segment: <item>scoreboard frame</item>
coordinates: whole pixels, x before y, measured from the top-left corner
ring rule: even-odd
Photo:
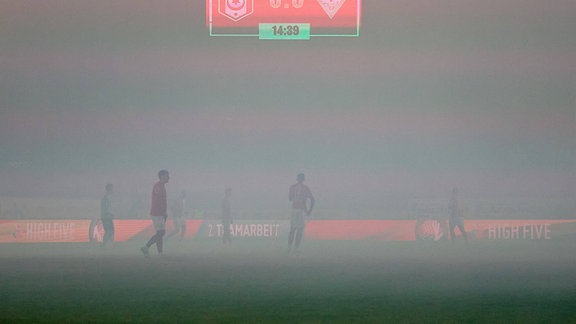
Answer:
[[[206,0],[206,11],[207,25],[210,37],[259,37],[259,39],[294,40],[303,39],[307,40],[313,37],[360,37],[361,15],[361,0],[342,0],[342,5],[346,1],[355,3],[355,26],[344,26],[338,25],[338,22],[334,23],[333,17],[326,11],[324,26],[314,26],[310,22],[311,17],[306,16],[306,10],[301,17],[293,14],[284,21],[267,20],[265,16],[260,18],[257,24],[246,25],[238,22],[242,19],[249,16],[255,11],[254,2],[261,5],[265,1],[275,2],[281,4],[282,0],[239,0],[240,3],[251,4],[250,12],[243,11],[244,16],[238,16],[238,18],[221,11],[221,4],[230,0]],[[304,33],[300,34],[295,34],[277,33],[276,30],[281,30],[282,26],[299,26]],[[218,26],[215,21],[224,19],[223,16],[228,18],[226,27]],[[319,4],[321,0],[305,0],[307,3],[312,2]],[[346,33],[338,32],[333,32],[333,29],[346,30]],[[279,9],[288,8],[289,4],[286,4]],[[329,32],[322,33],[325,29]],[[298,11],[292,9],[292,13]],[[318,16],[313,19],[319,20]],[[291,0],[284,0],[287,3]],[[313,28],[317,32],[312,32]],[[238,23],[238,27],[234,26]]]

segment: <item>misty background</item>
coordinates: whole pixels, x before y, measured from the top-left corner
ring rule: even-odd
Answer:
[[[206,9],[204,1],[0,0],[0,215],[4,218],[87,218],[98,217],[98,202],[107,182],[115,185],[121,218],[147,217],[150,191],[160,169],[170,170],[169,199],[186,188],[190,206],[198,217],[216,217],[225,187],[232,187],[235,216],[247,218],[281,218],[288,215],[288,188],[302,171],[317,201],[316,218],[408,218],[423,214],[442,214],[452,188],[459,187],[467,218],[572,218],[576,210],[576,2],[571,0],[399,1],[363,1],[360,37],[315,37],[308,41],[262,41],[254,37],[209,37],[206,25]]]

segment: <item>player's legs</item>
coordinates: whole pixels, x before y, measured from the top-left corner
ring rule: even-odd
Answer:
[[[152,216],[153,225],[156,230],[156,234],[149,239],[145,246],[141,248],[142,253],[144,253],[147,257],[148,253],[148,249],[153,245],[156,244],[157,250],[160,255],[163,251],[163,240],[165,233],[165,223],[166,219],[161,216]]]
[[[457,225],[460,231],[462,236],[463,236],[466,241],[467,241],[467,235],[465,230],[464,225],[462,220],[458,221]]]
[[[114,242],[115,232],[115,228],[113,220],[110,220],[110,241]]]
[[[184,220],[182,220],[180,226],[180,241],[183,241],[186,231],[186,221]]]
[[[295,248],[298,249],[299,247],[303,236],[304,228],[299,228],[296,230],[295,239]]]
[[[102,223],[104,230],[104,234],[102,244],[105,245],[114,238],[114,227],[113,220],[111,219],[102,219]]]
[[[452,219],[451,218],[449,224],[450,234],[451,240],[454,241],[455,237],[455,229],[456,225],[454,220]]]
[[[288,238],[288,244],[290,249],[294,241],[296,229],[297,228],[291,227]]]
[[[224,244],[229,243],[230,245],[231,241],[231,225],[229,222],[225,221],[222,223],[223,227],[223,242]]]
[[[302,232],[305,225],[304,220],[304,211],[299,209],[293,209],[291,216],[291,226],[288,240],[289,248],[291,248],[293,243],[295,243],[295,247],[298,248],[302,237]]]
[[[152,236],[146,244],[147,249],[148,248],[155,244],[156,244],[158,236],[158,232],[156,232],[155,235]]]
[[[156,241],[156,245],[158,253],[161,254],[163,251],[163,238],[165,234],[165,230],[160,230],[162,231],[158,231],[156,235],[158,236],[157,240]]]
[[[157,231],[155,235],[151,237],[147,243],[146,242],[146,247],[149,248],[153,245],[156,244],[158,252],[161,253],[162,253],[163,243],[163,237],[165,234],[165,230],[159,230],[161,231]]]

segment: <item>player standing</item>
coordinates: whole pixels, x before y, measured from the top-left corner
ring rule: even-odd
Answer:
[[[232,240],[231,239],[231,225],[233,221],[231,213],[231,205],[230,200],[232,189],[227,187],[225,190],[225,195],[221,203],[222,215],[223,237],[223,244],[231,244]]]
[[[162,170],[158,172],[159,181],[153,186],[151,201],[151,209],[150,213],[156,233],[154,236],[152,236],[145,246],[141,247],[141,251],[145,256],[149,256],[149,247],[156,244],[157,250],[159,254],[163,254],[163,239],[165,232],[165,226],[167,215],[167,200],[165,184],[169,182],[169,172],[166,170]]]
[[[101,220],[104,231],[102,246],[106,246],[108,242],[114,240],[114,232],[115,232],[113,220],[115,216],[112,212],[112,203],[113,185],[109,183],[105,187],[105,193],[101,199],[100,209],[101,211]]]
[[[455,227],[458,227],[463,237],[467,242],[467,235],[464,226],[462,215],[462,210],[459,205],[458,194],[458,188],[453,188],[449,205],[450,216],[449,223],[450,234],[452,242],[454,241],[455,237]]]
[[[186,221],[185,217],[186,209],[186,191],[182,190],[180,194],[176,199],[172,205],[172,213],[173,225],[174,227],[170,234],[166,237],[169,238],[180,233],[179,241],[182,241],[184,237],[186,230]]]
[[[306,223],[305,217],[309,216],[313,209],[315,202],[314,198],[309,188],[303,183],[305,179],[305,175],[301,173],[297,175],[297,183],[291,186],[289,192],[289,199],[292,203],[292,208],[290,226],[290,230],[288,240],[289,252],[292,252],[292,246],[294,245],[295,250],[298,250],[302,239]],[[307,203],[310,199],[310,207],[307,209]]]

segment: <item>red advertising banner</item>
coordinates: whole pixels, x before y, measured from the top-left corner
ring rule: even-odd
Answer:
[[[114,227],[115,229],[114,242],[124,242],[137,237],[149,237],[155,233],[152,222],[151,220],[114,220]],[[93,220],[90,225],[90,241],[98,242],[102,242],[104,234],[104,229],[101,220]],[[203,220],[186,220],[186,230],[184,239],[190,239],[194,238],[203,222]],[[170,234],[174,227],[172,220],[168,220],[166,224],[166,233]]]
[[[24,242],[89,242],[89,234],[90,220],[2,220],[0,223],[0,242],[4,243],[11,242],[19,243]]]
[[[274,239],[286,236],[289,230],[289,221],[243,220],[241,221],[236,221],[230,225],[230,236],[235,239]],[[197,234],[197,237],[204,238],[222,238],[225,229],[221,222],[215,221],[204,221]]]
[[[402,241],[415,240],[414,230],[415,226],[415,221],[398,220],[313,220],[308,222],[305,231],[306,238],[320,240],[359,240],[372,239]]]
[[[464,229],[468,238],[473,240],[546,240],[576,237],[576,220],[464,220]],[[449,238],[450,236],[448,220],[442,219],[431,219],[421,219],[415,222],[414,227],[414,237],[418,240],[424,240],[437,241]],[[463,236],[459,229],[455,227],[454,232],[456,237]]]
[[[450,235],[447,220],[429,219],[413,220],[309,220],[305,230],[305,237],[309,240],[335,240],[434,241],[449,239]],[[0,243],[80,242],[101,242],[104,234],[102,223],[98,220],[0,220]],[[465,220],[464,225],[468,240],[520,240],[524,241],[549,240],[568,238],[576,238],[576,220]],[[229,229],[232,237],[236,239],[254,239],[267,240],[287,237],[290,225],[288,221],[242,220],[231,225]],[[115,232],[114,241],[123,242],[137,238],[139,239],[153,235],[154,229],[151,220],[114,220]],[[183,239],[221,239],[225,229],[218,220],[186,220],[186,233]],[[168,220],[166,229],[169,234],[173,228],[172,220]],[[454,233],[459,237],[463,235],[457,228]]]
[[[576,237],[576,220],[483,220],[471,220],[465,222],[465,228],[467,232],[471,233],[472,237],[476,239],[491,240],[544,240],[557,239],[571,237]]]

